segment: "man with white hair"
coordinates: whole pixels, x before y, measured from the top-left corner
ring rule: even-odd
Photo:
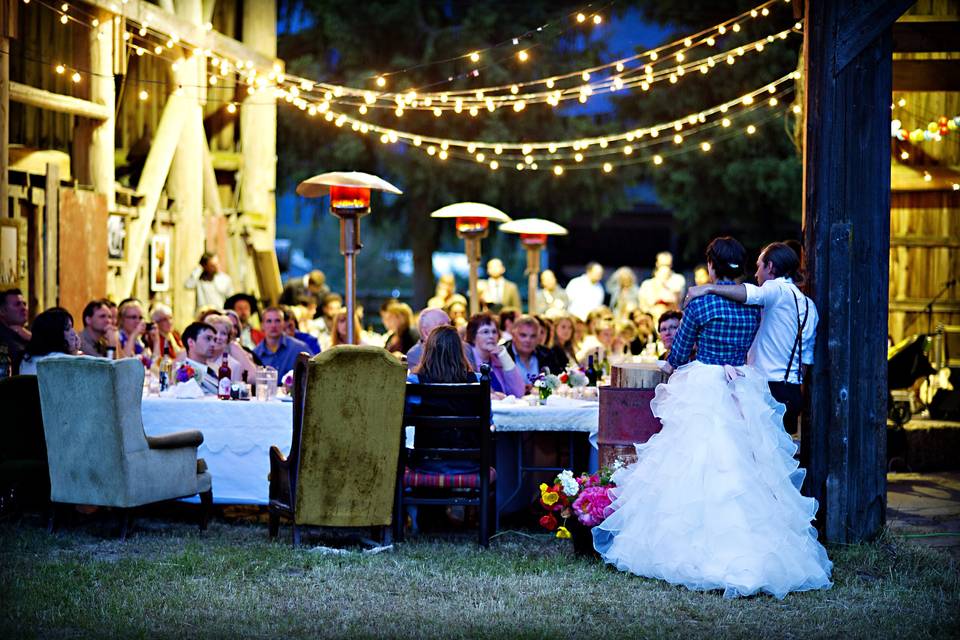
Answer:
[[[431,308],[427,308],[420,313],[418,324],[420,339],[406,354],[408,369],[412,371],[419,363],[422,356],[424,345],[429,335],[436,327],[451,324],[451,320],[447,313],[441,309]]]

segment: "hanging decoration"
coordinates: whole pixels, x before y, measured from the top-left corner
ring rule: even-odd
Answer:
[[[916,144],[928,141],[940,142],[947,134],[956,134],[960,126],[960,115],[952,117],[941,116],[936,120],[929,121],[925,127],[910,130],[903,128],[901,120],[895,119],[891,121],[891,137],[901,141],[909,141]]]

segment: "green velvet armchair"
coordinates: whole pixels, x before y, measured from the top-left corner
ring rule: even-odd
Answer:
[[[343,345],[332,348],[308,360],[301,358],[295,371],[293,440],[289,456],[285,457],[276,446],[270,449],[270,537],[277,537],[280,517],[293,521],[293,545],[300,545],[301,526],[358,527],[380,527],[382,535],[389,535],[396,478],[396,468],[401,439],[406,373],[405,365],[380,347]]]
[[[47,358],[38,363],[39,387],[49,466],[51,502],[112,507],[125,510],[120,538],[125,538],[132,507],[200,494],[202,506],[201,528],[205,528],[209,506],[212,502],[212,481],[203,461],[197,459],[197,448],[204,440],[200,431],[185,431],[154,438],[145,435],[142,424],[141,405],[144,371],[139,359],[110,360],[84,356]]]

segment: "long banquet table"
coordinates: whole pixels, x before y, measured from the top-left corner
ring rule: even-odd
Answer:
[[[147,397],[142,400],[143,428],[148,435],[160,435],[186,429],[199,429],[205,436],[197,455],[204,458],[212,475],[214,502],[230,504],[268,504],[269,447],[276,445],[285,455],[289,452],[292,430],[292,403],[281,401],[222,401],[212,398],[188,400],[167,398]],[[598,421],[598,402],[551,397],[545,406],[532,406],[524,400],[492,402],[493,419],[498,436],[496,465],[498,470],[498,511],[503,511],[519,494],[523,475],[538,468],[524,465],[525,432],[569,432],[571,452],[578,433],[586,435],[595,446]],[[592,454],[586,464],[591,471],[596,468],[596,452],[591,448]],[[408,445],[412,437],[408,431]]]

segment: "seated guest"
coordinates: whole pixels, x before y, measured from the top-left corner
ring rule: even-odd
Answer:
[[[623,320],[615,324],[615,334],[610,355],[611,360],[622,361],[628,358],[632,355],[631,346],[637,337],[637,327],[629,320]]]
[[[554,326],[553,338],[549,346],[553,354],[554,361],[565,362],[567,366],[578,366],[576,355],[575,326],[572,318],[565,314],[555,319]]]
[[[393,302],[386,307],[384,314],[385,325],[389,331],[384,347],[391,352],[405,354],[420,340],[413,329],[413,315],[412,310],[407,304],[400,302]]]
[[[24,352],[31,337],[30,331],[25,328],[28,316],[27,302],[19,289],[14,288],[0,292],[0,378],[17,373],[16,367]]]
[[[266,309],[262,314],[262,329],[264,333],[264,340],[254,349],[254,353],[265,366],[273,367],[278,373],[278,385],[280,384],[284,375],[293,369],[299,352],[309,352],[309,347],[301,341],[284,334],[285,324],[283,310],[279,307],[274,306]]]
[[[681,323],[683,315],[681,311],[671,310],[663,313],[659,319],[659,332],[660,340],[657,346],[658,357],[662,360],[666,360],[672,347],[673,341]]]
[[[637,329],[637,336],[631,344],[631,354],[638,355],[645,351],[653,348],[646,345],[653,345],[656,340],[656,334],[655,325],[653,317],[650,313],[637,309],[630,317]]]
[[[207,364],[210,360],[216,346],[216,328],[209,324],[198,322],[194,322],[187,327],[181,335],[186,347],[186,357],[185,362],[194,369],[196,378],[205,394],[218,394],[218,380],[216,371]]]
[[[551,352],[539,344],[539,338],[540,326],[536,319],[528,315],[522,315],[513,322],[514,338],[504,344],[504,348],[516,364],[524,380],[526,393],[530,391],[533,383],[542,370],[547,369],[552,373],[560,373],[565,367],[565,361],[555,361]]]
[[[437,308],[427,308],[422,311],[418,320],[418,325],[420,341],[409,350],[407,354],[407,361],[408,369],[412,371],[419,365],[424,348],[425,343],[433,329],[442,325],[451,325],[449,316],[443,311]]]
[[[581,362],[587,362],[591,354],[597,362],[601,361],[611,353],[615,336],[613,324],[602,319],[594,325],[594,332],[587,335],[584,339],[577,354],[577,360]]]
[[[443,308],[451,320],[451,324],[461,333],[461,338],[465,337],[465,330],[468,320],[468,304],[466,298],[459,294],[454,294]]]
[[[246,348],[252,350],[263,338],[263,333],[252,324],[252,319],[253,315],[259,313],[259,310],[256,298],[250,294],[242,293],[238,293],[228,298],[225,302],[225,309],[235,311],[241,322],[240,343]]]
[[[141,337],[146,333],[145,314],[140,301],[133,299],[129,299],[120,304],[118,312],[120,321],[119,333],[120,349],[118,357],[132,357],[144,353],[144,346],[141,341]]]
[[[287,306],[282,308],[284,312],[285,334],[304,343],[308,346],[308,351],[312,356],[320,353],[321,348],[317,339],[308,333],[303,332],[299,330],[299,323],[296,311],[292,308]]]
[[[552,320],[542,315],[533,315],[534,319],[538,322],[540,329],[538,339],[538,344],[542,346],[547,347],[552,340],[553,332],[553,324]]]
[[[305,298],[311,299],[316,307],[320,306],[323,297],[330,293],[329,288],[326,283],[326,276],[322,270],[313,270],[301,277],[293,278],[286,282],[279,301],[283,305],[291,305],[298,304],[298,300]]]
[[[85,307],[82,313],[82,320],[84,327],[79,336],[80,340],[80,349],[83,354],[96,357],[108,357],[108,349],[112,349],[115,356],[119,351],[118,345],[119,337],[116,328],[113,323],[113,317],[108,302],[102,299],[89,302]]]
[[[335,332],[335,325],[337,317],[342,309],[343,299],[339,294],[331,293],[323,297],[319,310],[319,316],[311,321],[311,328],[310,332],[318,337],[319,343],[322,349],[329,347],[332,343],[332,337]]]
[[[341,309],[338,313],[335,323],[335,330],[330,345],[333,346],[349,344],[347,328],[347,309]],[[355,315],[354,322],[354,339],[353,344],[358,345],[366,344],[363,339],[362,334],[362,328],[360,322],[359,315]]]
[[[154,338],[149,342],[155,358],[161,358],[165,355],[174,360],[184,349],[180,335],[173,327],[172,309],[164,304],[158,303],[153,306],[151,319],[155,326]]]
[[[456,293],[456,288],[455,279],[453,274],[448,273],[440,276],[437,282],[434,296],[429,299],[427,303],[427,308],[431,308],[442,309]]]
[[[26,348],[19,370],[20,375],[36,375],[38,362],[51,356],[62,355],[77,355],[80,344],[79,338],[74,329],[72,315],[61,307],[54,307],[39,314],[31,324],[32,336]]]
[[[226,350],[228,357],[228,365],[231,370],[231,382],[238,382],[243,380],[243,373],[247,372],[247,381],[254,382],[256,374],[256,365],[253,359],[243,348],[237,340],[233,322],[226,316],[215,315],[207,317],[207,323],[213,326],[216,330],[216,341],[211,357],[207,362],[208,366],[215,371],[219,371],[222,361],[222,355]]]
[[[505,348],[499,342],[499,330],[495,319],[489,312],[473,315],[467,325],[466,332],[467,341],[473,348],[468,352],[474,369],[478,369],[481,364],[490,364],[491,391],[501,396],[510,395],[521,397],[525,390],[525,381],[521,373]]]
[[[515,320],[520,314],[514,309],[502,309],[498,316],[499,320],[500,340],[501,345],[513,340],[513,329]]]

